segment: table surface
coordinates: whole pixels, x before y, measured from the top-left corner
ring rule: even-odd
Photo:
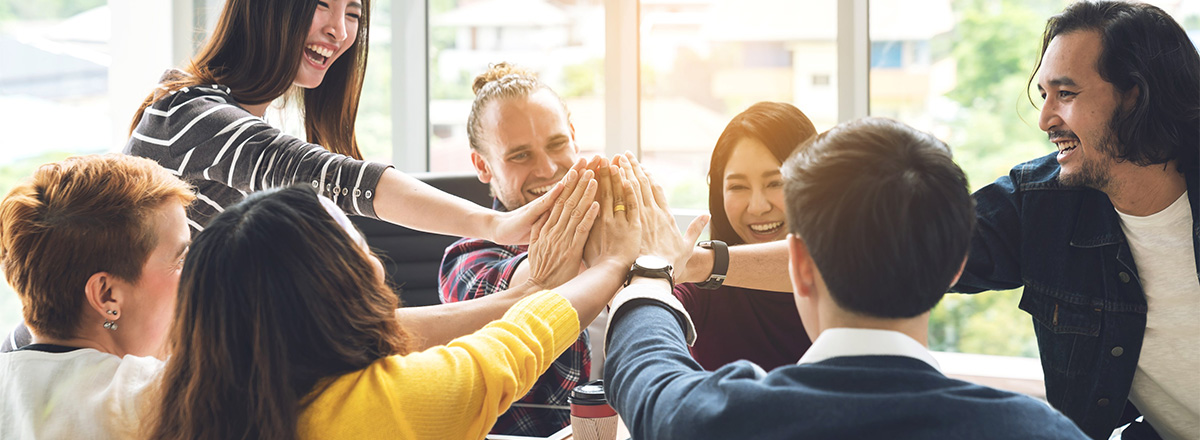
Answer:
[[[484,440],[571,440],[574,438],[571,431],[571,426],[568,426],[548,437],[536,437],[489,434]],[[632,438],[627,428],[618,415],[618,426],[616,440],[628,440]]]

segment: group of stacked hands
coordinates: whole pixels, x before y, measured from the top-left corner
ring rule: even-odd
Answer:
[[[22,300],[24,325],[7,338],[0,359],[0,438],[481,438],[490,432],[545,436],[568,425],[567,396],[575,386],[603,377],[608,399],[636,438],[1128,438],[1200,438],[1200,284],[1198,258],[1200,56],[1177,23],[1155,6],[1120,2],[1076,2],[1048,22],[1036,83],[1044,99],[1039,123],[1059,152],[1020,165],[973,195],[944,142],[896,121],[874,117],[847,122],[819,134],[800,109],[781,103],[756,103],[731,121],[716,143],[709,168],[711,239],[696,245],[708,215],[679,231],[661,188],[632,154],[579,160],[568,109],[558,95],[529,72],[501,62],[477,78],[468,128],[474,168],[496,197],[492,211],[447,195],[387,166],[363,161],[344,121],[318,103],[347,91],[322,83],[327,68],[353,86],[367,48],[354,42],[369,16],[359,1],[318,1],[295,79],[270,93],[254,82],[269,65],[236,61],[236,39],[214,38],[186,71],[171,70],[138,112],[125,154],[76,157],[43,166],[0,201],[0,265]],[[927,348],[928,313],[948,291],[975,292],[1025,287],[1020,307],[1033,317],[1046,379],[1046,402],[945,377]],[[347,214],[378,218],[424,230],[467,237],[448,248],[440,272],[441,305],[404,308],[386,282],[382,265]],[[282,134],[260,118],[269,103],[291,84],[306,87],[308,142]],[[221,14],[225,32],[289,2],[255,8],[230,0]],[[352,116],[357,100],[333,100]]]

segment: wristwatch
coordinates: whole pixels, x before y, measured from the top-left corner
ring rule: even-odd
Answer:
[[[709,290],[714,290],[721,287],[726,277],[729,261],[728,245],[724,242],[719,240],[709,240],[697,243],[699,247],[707,249],[712,249],[714,253],[713,267],[709,277],[706,281],[699,283],[695,283],[698,288]]]
[[[649,278],[660,278],[665,279],[674,287],[672,272],[672,267],[667,260],[661,257],[652,255],[645,255],[637,258],[627,274],[624,286],[628,286],[634,276],[639,276]]]

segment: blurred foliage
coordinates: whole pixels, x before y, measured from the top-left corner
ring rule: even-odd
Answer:
[[[392,71],[391,66],[391,44],[377,41],[371,43],[368,68],[365,75],[355,128],[355,134],[364,158],[385,163],[392,163],[392,148],[391,141],[393,134],[391,119],[391,105]],[[380,66],[389,66],[389,68],[380,68]]]
[[[567,65],[563,67],[565,86],[559,91],[561,97],[566,98],[592,96],[600,92],[603,84],[604,59],[596,58],[577,64]]]
[[[708,210],[708,186],[704,179],[680,179],[672,185],[667,186],[665,189],[669,203],[671,208],[683,208]]]
[[[962,107],[952,122],[954,137],[946,140],[954,147],[957,162],[964,168],[973,189],[977,189],[1006,174],[1013,166],[1052,152],[1044,134],[1037,126],[1039,110],[1029,101],[1027,82],[1040,55],[1041,32],[1046,18],[1057,10],[1053,2],[1022,0],[958,0],[953,4],[960,20],[954,32],[956,36],[951,52],[957,63],[957,80],[955,88],[946,95]],[[1033,94],[1033,102],[1040,103],[1040,98]]]
[[[442,26],[430,26],[429,31],[430,56],[429,61],[429,100],[473,99],[474,95],[471,86],[475,74],[464,70],[457,73],[453,80],[445,81],[439,73],[439,52],[452,47],[456,38],[456,29]],[[428,7],[429,16],[435,16],[453,9],[457,6],[457,0],[429,0]]]
[[[61,160],[74,155],[78,155],[78,153],[63,152],[45,152],[35,156],[25,158],[10,162],[0,162],[0,194],[5,195],[16,185],[29,179],[33,173],[40,165]]]
[[[930,349],[937,351],[964,352],[994,355],[1036,357],[1038,352],[1030,316],[1018,308],[1021,293],[1018,289],[999,292],[987,292],[973,295],[947,294],[930,315],[929,339]]]
[[[1192,31],[1200,29],[1200,14],[1194,14],[1184,18],[1180,23],[1186,30],[1192,30]]]
[[[473,100],[475,96],[472,87],[475,74],[464,70],[460,70],[456,78],[452,81],[446,81],[442,79],[440,75],[433,73],[438,71],[439,62],[437,56],[431,56],[429,65],[431,73],[429,77],[430,89],[429,91],[431,100],[449,100],[458,99]],[[431,51],[436,50],[431,47]]]
[[[106,4],[108,0],[5,0],[0,3],[0,22],[15,20],[42,20],[66,18],[87,10]]]

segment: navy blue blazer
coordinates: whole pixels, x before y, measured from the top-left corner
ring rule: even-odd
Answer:
[[[622,306],[611,319],[605,377],[607,396],[636,439],[906,439],[1083,439],[1087,438],[1071,421],[1046,404],[1025,396],[951,379],[920,360],[902,356],[866,356],[838,357],[811,364],[782,366],[768,373],[748,361],[738,361],[708,373],[688,355],[676,312],[652,300]]]

